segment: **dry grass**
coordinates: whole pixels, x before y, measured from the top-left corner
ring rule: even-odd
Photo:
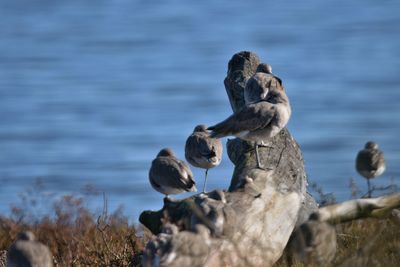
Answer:
[[[400,260],[400,223],[394,219],[366,219],[364,220],[358,220],[337,226],[338,248],[338,252],[333,263],[336,266],[399,266]]]
[[[388,267],[399,266],[400,260],[400,223],[394,219],[389,218],[385,219],[370,219],[358,220],[336,226],[337,236],[337,252],[334,260],[332,266],[354,267],[357,266],[377,266]],[[295,261],[290,265],[288,262],[288,256],[285,252],[280,261],[274,266],[279,267],[293,266],[297,267],[312,266],[314,265],[305,265],[299,262]]]
[[[61,200],[55,201],[54,208],[55,216],[46,216],[33,222],[29,222],[26,218],[32,218],[32,214],[27,214],[21,209],[14,207],[11,218],[0,217],[0,250],[7,250],[19,231],[30,230],[34,232],[38,240],[49,246],[53,254],[55,266],[139,266],[140,262],[140,253],[143,248],[143,243],[142,239],[137,237],[135,227],[128,223],[127,218],[123,216],[121,211],[119,210],[108,216],[106,210],[99,216],[92,214],[84,205],[83,199],[70,196],[64,196]]]

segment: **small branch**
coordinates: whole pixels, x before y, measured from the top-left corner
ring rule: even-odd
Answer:
[[[112,243],[108,241],[106,237],[107,235],[105,231],[110,227],[107,221],[108,219],[108,201],[105,193],[103,191],[103,203],[104,203],[102,215],[99,216],[97,222],[97,228],[101,235],[101,237],[106,248],[108,252],[114,256],[117,260],[120,260],[120,257],[110,248],[109,243]]]
[[[372,186],[370,190],[369,190],[360,198],[364,198],[370,195],[376,191],[389,191],[395,192],[397,189],[397,185],[393,184],[391,184],[387,186]]]

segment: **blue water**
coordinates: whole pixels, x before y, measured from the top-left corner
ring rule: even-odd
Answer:
[[[172,147],[182,159],[184,143],[194,126],[199,123],[214,124],[232,113],[223,84],[229,58],[239,50],[255,51],[264,62],[272,64],[275,73],[282,78],[292,105],[293,114],[288,127],[302,148],[310,181],[319,183],[326,192],[333,192],[340,201],[350,196],[348,185],[350,176],[365,191],[365,181],[354,171],[354,159],[359,149],[370,139],[377,141],[386,154],[387,170],[383,177],[372,181],[379,185],[400,177],[400,143],[397,138],[400,133],[400,2],[396,1],[277,1],[240,2],[236,1],[170,1],[163,3],[147,1],[66,1],[0,1],[0,213],[9,213],[10,205],[21,202],[21,195],[40,178],[42,193],[54,199],[64,194],[82,194],[87,187],[106,193],[110,211],[122,205],[127,216],[135,221],[142,210],[161,208],[163,196],[152,190],[148,182],[148,171],[151,161],[162,147]],[[225,155],[221,166],[211,170],[208,188],[228,188],[233,166]],[[103,206],[102,195],[88,197],[89,208],[96,209]],[[192,168],[200,185],[203,180],[204,171]]]

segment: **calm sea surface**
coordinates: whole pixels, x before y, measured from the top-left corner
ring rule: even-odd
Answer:
[[[148,182],[148,170],[152,160],[161,148],[171,146],[182,159],[185,140],[197,123],[213,124],[230,115],[231,111],[223,84],[228,62],[233,54],[242,50],[255,51],[263,61],[271,64],[276,74],[282,78],[292,105],[293,114],[287,126],[302,148],[310,181],[319,183],[326,192],[333,192],[340,201],[350,196],[349,180],[352,176],[363,191],[366,183],[354,171],[354,159],[359,149],[370,139],[377,141],[386,154],[387,170],[383,177],[372,181],[378,185],[387,184],[393,177],[397,183],[400,174],[400,1],[395,1],[274,1],[199,1],[190,4],[186,1],[171,1],[156,4],[150,1],[66,1],[0,1],[0,213],[7,214],[12,204],[21,204],[25,196],[25,205],[45,213],[51,201],[65,194],[87,195],[89,207],[94,210],[103,208],[101,191],[106,193],[110,211],[122,205],[125,214],[135,221],[143,209],[160,209],[163,196],[153,191]],[[210,171],[208,188],[227,188],[234,167],[225,154],[222,165]],[[203,180],[204,171],[192,168],[200,185]]]

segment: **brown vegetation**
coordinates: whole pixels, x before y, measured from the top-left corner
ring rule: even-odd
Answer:
[[[70,196],[65,196],[60,200],[56,201],[54,205],[55,217],[45,216],[37,221],[31,222],[27,221],[26,218],[32,218],[32,214],[27,214],[21,209],[14,207],[11,218],[0,217],[0,251],[7,250],[15,238],[18,232],[26,230],[30,230],[36,235],[37,239],[48,246],[53,254],[54,262],[54,266],[139,266],[140,260],[140,253],[143,248],[143,239],[137,237],[135,227],[129,223],[127,218],[123,216],[121,210],[118,210],[109,216],[105,209],[102,215],[96,216],[84,207],[83,199]],[[0,260],[0,266],[2,266],[1,259]]]
[[[389,218],[385,219],[369,219],[357,220],[347,223],[336,225],[338,246],[337,253],[331,266],[341,266],[345,267],[362,266],[384,266],[386,267],[397,266],[400,261],[400,224],[398,220],[394,218]],[[288,263],[288,255],[284,254],[280,261],[275,265],[278,267],[295,266],[297,267],[306,266],[299,262],[295,262],[290,265]]]
[[[338,247],[339,247],[334,263],[334,265],[349,266],[395,266],[399,264],[400,260],[400,223],[393,218],[386,219],[367,219],[354,221],[337,226]]]

